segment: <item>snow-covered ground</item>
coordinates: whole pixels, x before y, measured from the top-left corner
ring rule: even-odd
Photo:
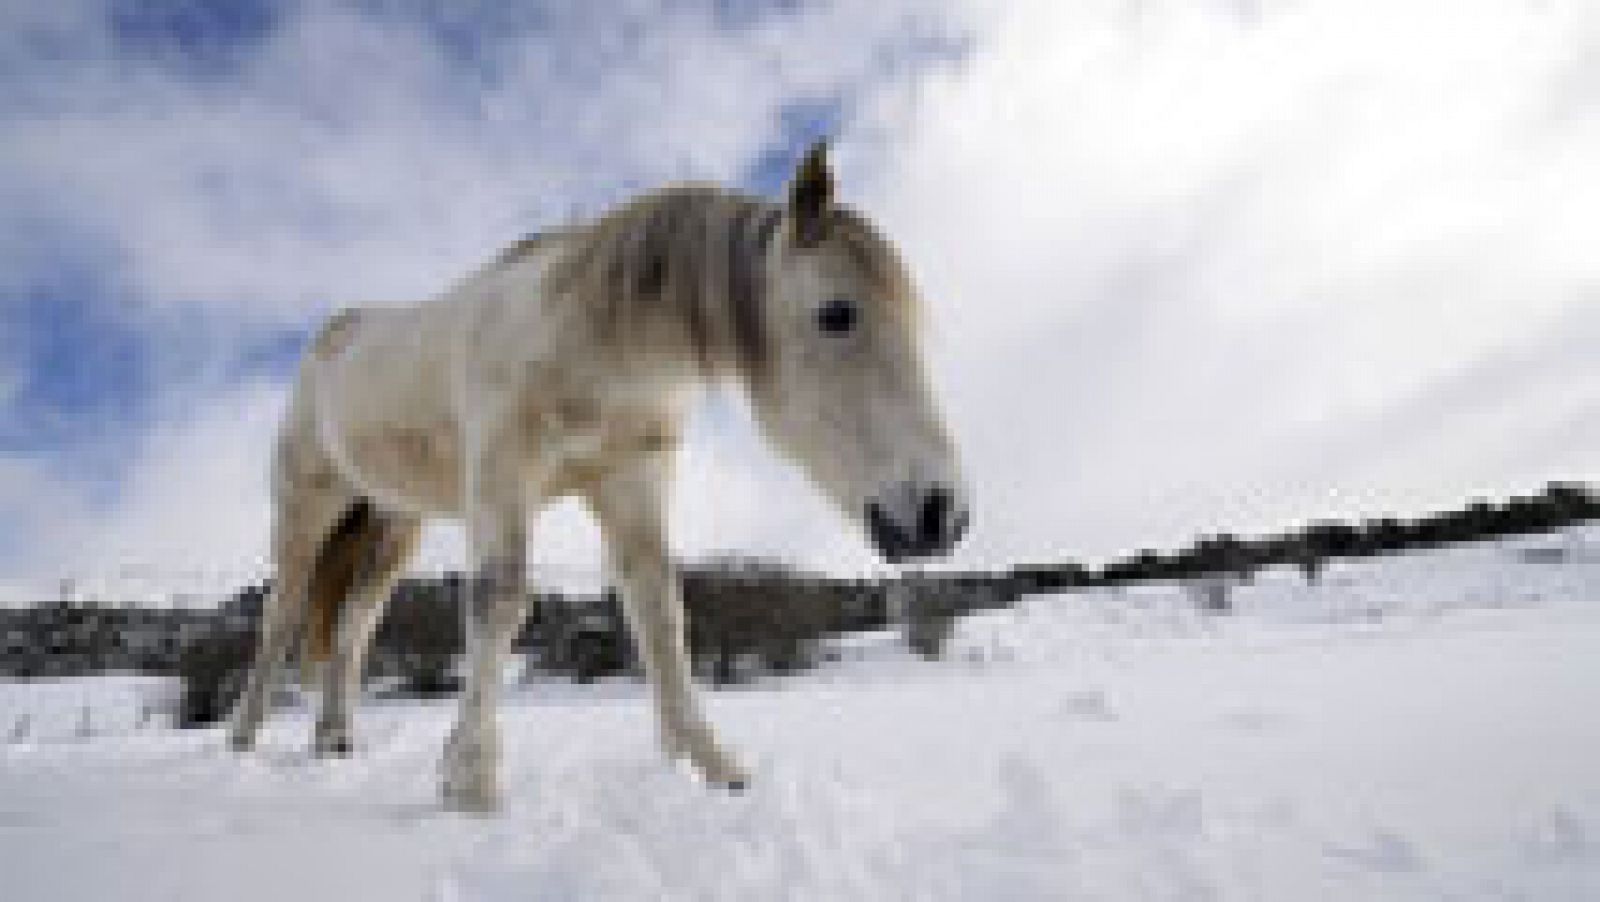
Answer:
[[[1600,536],[1573,534],[1331,567],[1316,587],[1276,572],[1234,592],[1235,614],[1208,617],[1176,586],[1043,598],[963,623],[948,660],[929,664],[906,657],[891,634],[855,637],[825,671],[709,696],[711,715],[757,776],[742,796],[711,791],[657,760],[648,705],[639,686],[519,685],[504,704],[508,809],[490,820],[442,814],[435,804],[435,765],[452,704],[370,700],[359,713],[364,749],[346,762],[308,758],[308,712],[286,711],[271,723],[260,752],[240,758],[225,751],[219,731],[176,732],[139,714],[172,687],[133,678],[0,685],[0,899],[87,900],[1092,899],[1600,899]]]

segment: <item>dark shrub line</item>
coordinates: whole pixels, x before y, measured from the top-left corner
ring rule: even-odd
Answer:
[[[1295,565],[1313,580],[1328,559],[1360,557],[1554,530],[1600,518],[1600,501],[1586,486],[1552,482],[1542,493],[1497,503],[1478,500],[1461,509],[1408,520],[1385,516],[1353,524],[1322,520],[1285,533],[1261,537],[1206,536],[1184,550],[1162,553],[1147,549],[1094,570],[1074,562],[1019,566],[1001,572],[909,572],[887,579],[839,579],[798,572],[779,564],[731,557],[686,566],[682,575],[689,626],[688,645],[697,675],[719,686],[813,667],[824,658],[829,637],[903,624],[907,644],[925,657],[939,656],[957,618],[978,610],[1006,607],[1024,594],[1156,580],[1189,580],[1218,574],[1243,578],[1268,565]],[[251,653],[266,586],[244,588],[215,610],[174,610],[63,601],[0,611],[0,677],[53,677],[118,670],[182,676],[185,686],[176,719],[185,725],[209,724],[227,712]],[[403,580],[375,639],[368,676],[388,679],[393,693],[418,696],[449,694],[457,688],[451,669],[463,645],[459,604],[465,582],[457,573],[436,578]],[[616,596],[573,596],[534,594],[529,618],[515,645],[528,657],[530,670],[583,681],[638,672]]]
[[[1013,568],[1010,574],[1024,592],[1120,584],[1156,580],[1182,580],[1221,574],[1245,577],[1262,568],[1291,564],[1313,579],[1329,559],[1356,558],[1418,550],[1514,536],[1547,533],[1600,518],[1600,500],[1586,485],[1551,481],[1540,494],[1514,497],[1501,503],[1478,499],[1461,509],[1427,515],[1414,520],[1385,516],[1349,523],[1328,520],[1316,521],[1285,533],[1246,539],[1227,534],[1203,537],[1186,549],[1164,553],[1146,549],[1093,570],[1071,562]]]

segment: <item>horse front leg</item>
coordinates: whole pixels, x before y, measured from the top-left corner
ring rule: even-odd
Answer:
[[[634,642],[654,691],[657,716],[665,753],[672,759],[687,757],[708,783],[739,790],[748,782],[748,775],[722,748],[701,710],[695,691],[685,641],[685,616],[679,579],[671,566],[664,526],[663,496],[666,476],[664,462],[654,462],[630,471],[615,474],[590,496],[590,503],[600,523],[620,586],[624,610]]]
[[[447,741],[442,764],[442,796],[447,807],[460,811],[489,812],[499,807],[501,795],[499,777],[500,740],[495,711],[501,679],[501,663],[521,625],[526,608],[526,511],[522,485],[512,482],[478,486],[469,504],[469,534],[475,562],[475,577],[468,582],[464,608],[467,661],[467,682],[454,727]]]

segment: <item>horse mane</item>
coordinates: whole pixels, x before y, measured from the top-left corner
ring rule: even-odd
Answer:
[[[559,233],[546,231],[529,234],[517,240],[499,252],[490,263],[487,269],[492,270],[503,269],[513,266],[525,258],[551,246]]]
[[[583,307],[601,337],[620,343],[660,339],[662,323],[683,336],[694,359],[709,373],[736,367],[758,380],[770,363],[772,338],[765,308],[764,254],[785,222],[783,206],[703,182],[673,185],[634,199],[585,224],[528,236],[501,250],[490,268],[507,268],[530,256],[549,256],[543,284],[549,295]],[[882,293],[907,307],[911,296],[896,251],[865,218],[846,207],[832,208],[820,246],[835,247]]]

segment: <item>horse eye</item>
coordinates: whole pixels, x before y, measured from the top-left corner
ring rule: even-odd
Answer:
[[[824,304],[817,310],[817,322],[820,329],[830,333],[844,333],[854,328],[858,318],[856,303],[846,299],[835,299]]]

